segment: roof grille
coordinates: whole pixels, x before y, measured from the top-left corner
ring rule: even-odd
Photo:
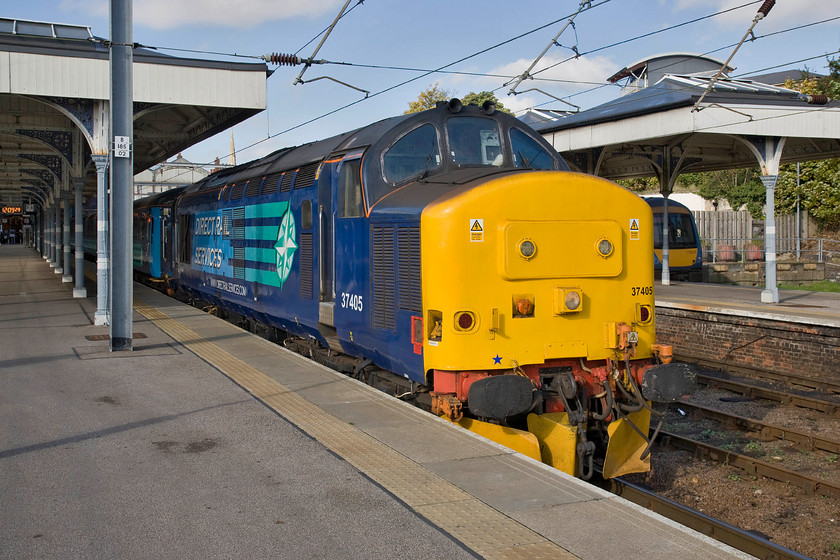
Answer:
[[[310,187],[313,185],[319,164],[318,162],[301,167],[295,180],[294,188],[298,189]]]

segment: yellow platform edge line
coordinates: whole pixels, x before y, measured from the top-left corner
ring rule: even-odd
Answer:
[[[412,460],[391,449],[367,434],[335,417],[257,369],[249,365],[139,298],[135,298],[134,308],[172,338],[209,363],[261,402],[303,430],[401,500],[416,513],[483,557],[491,560],[520,559],[574,559],[579,558],[543,536],[484,503]],[[432,483],[437,492],[429,493],[426,485]],[[444,501],[430,499],[435,495],[446,497]],[[418,480],[422,481],[423,488],[416,488]],[[394,476],[396,470],[401,476]]]

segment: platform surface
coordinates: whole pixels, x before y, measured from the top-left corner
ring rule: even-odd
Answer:
[[[764,288],[706,283],[681,282],[672,282],[668,286],[657,283],[654,287],[656,307],[680,308],[726,314],[745,315],[758,318],[835,327],[840,327],[840,293],[813,292],[801,290],[779,290],[779,303],[761,303],[761,294]]]
[[[134,352],[109,353],[106,328],[92,325],[96,298],[73,299],[71,286],[62,282],[34,250],[5,245],[0,249],[0,558],[361,558],[443,558],[722,559],[748,556],[521,455],[501,447],[159,293],[135,284]]]

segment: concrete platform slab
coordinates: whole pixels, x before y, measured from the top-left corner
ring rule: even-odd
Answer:
[[[741,554],[556,471],[416,409],[140,285],[135,285],[136,330],[148,335],[133,351],[107,356],[85,336],[108,331],[92,324],[95,301],[79,298],[74,311],[71,290],[55,279],[45,303],[27,309],[29,328],[17,328],[18,322],[0,323],[0,492],[0,557],[191,558],[224,557],[453,558],[674,558],[744,558]],[[35,252],[0,248],[0,310],[21,302],[20,285],[51,272]],[[79,348],[89,348],[96,359],[80,359]],[[361,411],[373,402],[374,414]]]

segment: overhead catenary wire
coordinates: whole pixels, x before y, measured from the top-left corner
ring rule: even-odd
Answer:
[[[526,79],[530,78],[530,73],[552,46],[559,45],[558,40],[565,30],[570,26],[574,27],[574,20],[581,12],[592,8],[590,0],[581,0],[578,10],[568,19],[566,23],[525,71],[511,82],[512,84],[508,94],[516,94],[516,88]],[[577,41],[572,50],[577,54]]]
[[[700,104],[709,92],[724,73],[730,62],[742,45],[753,32],[753,30],[758,23],[767,16],[772,8],[775,4],[775,0],[765,0],[757,12],[750,27],[728,58],[709,83],[706,89],[693,107],[692,112],[700,111]]]
[[[788,28],[760,35],[753,35],[749,42],[756,41],[774,36],[792,32],[827,23],[834,21],[840,20],[840,16],[836,16],[820,20],[798,25]],[[739,74],[734,74],[729,77],[734,78],[738,78],[753,75],[771,70],[822,58],[826,58],[839,53],[840,51],[835,51],[787,62],[772,66]],[[583,95],[605,88],[617,85],[613,83],[604,83],[591,88],[564,96],[563,100]],[[733,43],[701,53],[699,56],[705,56],[732,48],[738,44]],[[542,107],[551,103],[551,101],[547,101],[524,110]],[[678,64],[680,62],[675,62],[670,65],[662,66],[660,70],[666,69],[670,66]],[[505,86],[502,86],[493,91],[497,91]]]
[[[296,51],[295,51],[294,55],[298,55],[301,51],[312,43],[329,30],[333,25],[326,27],[319,33],[311,39]],[[363,4],[365,0],[357,0],[356,4],[351,7],[345,11],[343,10],[341,14],[338,19],[342,19],[346,16],[350,14],[354,9]]]
[[[329,36],[342,17],[351,1],[352,0],[345,0],[345,2],[335,19],[324,34],[321,40],[310,57],[308,58],[304,67],[295,79],[293,85],[305,82],[302,79],[304,73],[310,66],[315,57],[323,46]]]
[[[460,63],[495,49],[503,46],[565,20],[571,16],[565,16],[554,21],[530,30],[449,63],[433,69],[418,69],[399,67],[384,67],[390,69],[414,71],[420,71],[419,75],[407,80],[403,80],[398,83],[371,94],[368,98],[378,96],[435,73],[456,73],[447,69]],[[762,0],[756,0],[746,3],[661,29],[638,35],[616,42],[596,48],[581,54],[588,54],[649,37],[653,35],[694,23],[736,10],[751,5],[760,3]],[[268,140],[295,130],[354,106],[365,99],[359,99],[346,104],[269,135],[265,138],[244,147],[236,152],[241,152]],[[567,99],[584,93],[611,86],[607,84],[566,96]],[[376,67],[373,65],[363,65],[348,63],[339,63],[350,66],[357,66]],[[548,69],[546,68],[534,73],[536,75]],[[566,61],[561,61],[551,66],[556,66]],[[549,80],[541,77],[537,79]],[[564,80],[556,80],[560,83]]]
[[[838,50],[809,57],[785,62],[780,64],[749,71],[744,73],[730,76],[731,79],[736,80],[748,76],[763,73],[772,70],[800,63],[836,55],[840,55],[840,50]],[[654,99],[657,97],[671,94],[675,91],[693,91],[697,88],[690,86],[682,86],[659,93],[650,93],[646,99]],[[612,102],[612,108],[620,107],[625,104],[633,103],[634,99],[626,99],[622,98]],[[600,88],[612,86],[614,84],[607,84],[601,86],[566,96],[568,99],[578,95],[582,95]],[[542,107],[552,102],[549,101],[538,105],[530,108]],[[769,117],[755,120],[762,120],[771,119],[777,117]],[[726,126],[731,123],[719,125],[720,126]],[[803,101],[808,101],[803,98]]]
[[[554,68],[560,65],[585,55],[591,54],[652,36],[669,31],[721,15],[761,2],[763,0],[752,0],[752,1],[696,18],[657,30],[646,33],[596,48],[590,50],[565,59],[534,72],[534,75],[541,73]]]
[[[760,73],[775,69],[825,57],[840,55],[840,48],[839,50],[796,60],[786,62],[776,65],[748,71],[737,76],[746,76]],[[362,102],[365,99],[360,99],[333,110],[323,115],[313,118],[270,136],[270,138],[276,137],[336,113],[348,107]],[[804,109],[796,109],[784,114],[764,117],[752,118],[754,122],[764,121],[785,118],[800,115]],[[700,132],[717,128],[723,128],[731,125],[731,122],[723,122],[697,129],[696,132]],[[657,96],[668,94],[674,91],[689,91],[697,88],[689,86],[682,87],[673,89],[668,92],[653,94],[649,97],[653,98]],[[785,30],[775,32],[767,35],[774,35],[814,25],[814,23],[810,23]],[[258,145],[267,140],[268,138],[255,142],[236,151],[237,154],[242,151]],[[577,95],[581,95],[593,90],[602,87],[607,87],[614,86],[614,84],[606,84],[602,86],[573,94],[566,97],[573,97]],[[619,100],[614,104],[615,108],[625,103],[631,103],[633,100]],[[198,166],[206,167],[216,165],[212,162],[202,163]],[[708,52],[712,52],[732,47],[730,45]],[[185,174],[189,172],[187,169],[172,178],[176,178],[181,174]],[[819,111],[824,111],[830,108],[826,107],[815,110]],[[829,21],[840,18],[831,18],[823,21]],[[756,40],[763,38],[765,36],[757,36]],[[551,102],[547,102],[536,107],[542,106]],[[810,109],[811,112],[816,109]]]

